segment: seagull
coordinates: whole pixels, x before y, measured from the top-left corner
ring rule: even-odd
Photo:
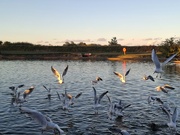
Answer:
[[[53,123],[53,122],[50,118],[45,115],[44,116],[41,112],[27,108],[28,107],[20,107],[20,110],[21,112],[26,114],[30,117],[40,125],[42,126],[42,134],[43,132],[43,131],[52,129],[53,131],[54,129],[54,134],[57,130],[59,134],[65,133],[64,132],[57,124]]]
[[[173,112],[171,115],[170,111],[169,111],[164,107],[162,107],[163,111],[167,114],[169,121],[167,124],[169,127],[175,130],[176,130],[176,122],[178,117],[179,111],[178,113],[178,109],[179,108],[175,107]]]
[[[151,81],[155,81],[153,77],[151,75],[145,76],[147,75],[144,75],[143,80],[149,80],[150,78]]]
[[[103,92],[100,96],[99,94],[99,98],[97,95],[96,90],[93,86],[94,94],[94,104],[95,114],[98,114],[98,108],[101,106],[100,103],[101,100],[104,96],[105,95],[109,92],[107,91]]]
[[[14,92],[10,94],[14,97],[16,97],[18,88],[20,88],[24,86],[24,84],[20,85],[16,86],[18,87],[12,86],[8,88],[10,89]]]
[[[156,101],[162,104],[164,104],[162,100],[158,97],[150,96],[148,96],[148,103],[149,105],[152,101],[154,103]]]
[[[57,93],[59,100],[63,102],[63,110],[68,110],[68,108],[69,106],[74,104],[75,100],[81,96],[82,94],[82,92],[78,93],[74,98],[71,94],[67,93],[67,90],[65,90],[65,94],[61,94],[63,95],[61,97],[60,95],[57,91]]]
[[[48,94],[48,96],[47,94],[49,101],[51,98],[51,93],[50,95],[51,89],[52,88],[47,88],[47,87],[43,85],[43,87],[47,90]]]
[[[160,73],[160,79],[161,77],[161,73],[165,72],[162,70],[163,65],[164,67],[165,65],[166,64],[175,57],[178,53],[177,53],[173,55],[167,59],[165,59],[167,60],[162,63],[160,63],[158,58],[156,54],[154,49],[153,48],[151,56],[152,60],[154,63],[156,67],[154,73],[157,73],[157,76],[155,77],[158,77],[158,73]]]
[[[168,84],[165,84],[164,86],[158,86],[156,88],[157,91],[163,91],[164,93],[168,93],[167,89],[170,89],[173,90],[173,89],[176,89],[174,87],[172,87],[169,85]],[[166,89],[166,88],[168,88]]]
[[[123,117],[123,110],[124,110],[130,106],[132,105],[130,104],[126,105],[121,103],[123,102],[120,100],[118,104],[116,102],[115,105],[115,109],[116,107],[115,114],[115,115],[119,117]]]
[[[31,86],[31,87],[23,92],[23,96],[24,100],[28,95],[30,95],[34,89],[34,86]]]
[[[117,72],[113,72],[114,74],[118,76],[120,80],[124,83],[126,82],[125,77],[129,74],[130,70],[130,69],[123,75]]]
[[[64,78],[63,78],[66,74],[68,69],[68,65],[67,65],[63,72],[62,77],[61,75],[55,68],[54,69],[52,65],[51,68],[51,69],[53,73],[55,76],[56,78],[57,76],[57,79],[60,84],[64,83]]]
[[[103,81],[103,79],[102,78],[98,76],[97,78],[96,76],[96,80],[94,80],[93,79],[92,84],[95,84],[99,82],[99,81]]]

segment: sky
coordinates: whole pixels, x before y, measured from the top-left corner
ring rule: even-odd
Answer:
[[[156,45],[172,37],[179,39],[180,37],[180,7],[179,9],[180,0],[0,0],[0,41],[19,42],[27,42],[35,44],[48,45],[62,45],[66,42],[70,42],[72,41],[76,43],[83,42],[87,44],[95,44],[108,45],[108,42],[114,37],[116,37],[119,44],[127,46],[144,45]]]

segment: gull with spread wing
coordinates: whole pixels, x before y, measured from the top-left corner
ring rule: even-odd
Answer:
[[[157,73],[157,76],[155,77],[158,77],[158,72],[160,75],[160,79],[161,77],[161,73],[163,73],[164,72],[162,68],[164,68],[162,67],[166,65],[164,64],[166,64],[175,57],[178,53],[177,53],[173,55],[167,59],[162,63],[160,63],[160,62],[154,49],[153,48],[151,56],[152,60],[155,65],[155,69],[154,73]]]
[[[163,86],[157,86],[156,89],[158,91],[163,91],[164,93],[168,93],[168,90],[166,89],[171,89],[172,90],[176,88],[169,86],[171,85],[166,84]]]
[[[112,72],[117,76],[118,76],[120,80],[124,83],[126,82],[126,79],[125,78],[129,73],[131,69],[130,69],[123,75],[118,72]]]
[[[100,94],[98,98],[96,90],[93,86],[94,94],[94,104],[95,114],[98,114],[98,108],[102,105],[100,104],[101,100],[104,96],[105,95],[109,92],[107,91],[103,92],[101,95]]]
[[[20,107],[20,111],[23,113],[24,113],[30,117],[40,125],[42,126],[42,134],[43,132],[43,131],[48,130],[54,130],[54,134],[56,131],[60,134],[64,133],[64,131],[56,124],[48,117],[45,115],[44,115],[40,112],[36,110],[30,109],[26,107]]]
[[[62,77],[61,74],[52,66],[51,65],[51,69],[53,73],[57,79],[60,84],[64,83],[64,78],[63,78],[66,74],[68,69],[68,65],[67,65],[63,72]]]
[[[167,109],[164,107],[162,107],[163,111],[167,114],[169,121],[167,124],[169,127],[170,128],[171,128],[176,131],[176,122],[178,117],[179,111],[178,113],[178,109],[179,108],[175,107],[173,112],[171,115],[171,112]]]

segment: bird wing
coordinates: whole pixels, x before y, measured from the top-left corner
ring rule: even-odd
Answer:
[[[129,69],[125,74],[126,77],[129,73],[131,69]]]
[[[123,75],[117,72],[112,72],[120,78],[120,79],[123,78]]]
[[[172,117],[172,121],[175,123],[177,119],[179,113],[177,107],[175,107],[174,110]]]
[[[106,94],[107,97],[110,104],[111,104],[111,100],[109,96]]]
[[[160,63],[158,58],[156,54],[154,49],[153,48],[151,56],[152,60],[154,63],[156,67],[156,68],[160,68]]]
[[[50,92],[50,88],[49,90],[46,86],[43,85],[44,88],[49,92]]]
[[[58,81],[62,80],[61,77],[60,73],[54,68],[51,66],[51,69],[53,73],[55,76],[56,78],[57,76]]]
[[[16,88],[20,88],[24,86],[24,84],[20,85]]]
[[[153,81],[154,81],[154,78],[150,75],[149,74],[148,79],[149,79]]]
[[[103,92],[101,95],[100,95],[98,99],[98,100],[99,105],[101,100],[104,96],[104,95],[108,93],[108,91]]]
[[[40,125],[43,127],[46,127],[47,123],[46,118],[42,113],[35,110],[30,109],[25,107],[21,107],[20,109],[22,113],[23,111],[25,113]]]
[[[68,65],[67,65],[63,72],[62,76],[65,76],[67,72],[68,68]]]
[[[58,96],[59,100],[61,100],[61,98],[58,92],[56,92]]]
[[[164,88],[172,89],[176,89],[175,88],[170,86],[171,85],[166,84],[165,83]]]
[[[166,64],[175,57],[178,53],[177,53],[173,55],[167,59],[165,59],[167,60],[163,62],[162,65],[165,65]]]
[[[165,112],[168,117],[169,121],[172,121],[172,118],[170,112],[164,107],[162,107],[163,111]]]
[[[75,97],[76,99],[80,97],[82,94],[82,92],[78,93]]]
[[[94,94],[94,102],[96,105],[97,101],[97,95],[96,90],[93,86]]]

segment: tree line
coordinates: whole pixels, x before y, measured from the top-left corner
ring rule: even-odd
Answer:
[[[167,39],[158,45],[143,46],[123,46],[120,44],[118,44],[116,37],[114,37],[111,39],[112,40],[108,42],[109,44],[105,46],[104,45],[96,44],[87,44],[82,42],[78,43],[74,43],[73,41],[69,42],[65,42],[62,46],[42,45],[38,45],[26,42],[16,42],[12,43],[8,41],[4,42],[0,41],[0,50],[1,54],[6,51],[6,52],[11,51],[22,51],[29,52],[27,51],[40,52],[44,51],[47,52],[55,52],[64,53],[62,52],[71,53],[85,53],[89,52],[98,53],[120,53],[124,47],[126,47],[128,53],[139,53],[150,52],[153,48],[157,50],[158,51],[162,52],[162,55],[168,57],[173,54],[179,52],[180,52],[180,40],[176,40],[176,39],[172,37],[168,39]]]

